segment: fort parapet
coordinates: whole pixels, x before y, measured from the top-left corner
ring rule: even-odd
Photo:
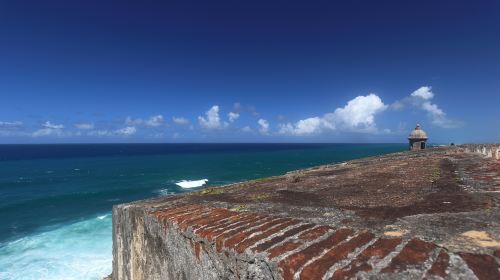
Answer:
[[[495,160],[500,160],[500,144],[469,144],[465,145],[461,145],[460,147],[464,152],[471,153],[476,153],[481,154],[487,157],[497,159]]]
[[[378,156],[291,172],[284,175],[239,183],[220,188],[207,188],[197,192],[118,205],[113,208],[113,279],[401,279],[500,279],[500,145],[462,145]]]

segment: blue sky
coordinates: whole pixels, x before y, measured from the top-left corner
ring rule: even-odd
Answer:
[[[0,143],[217,142],[405,142],[408,134],[418,121],[428,133],[432,143],[500,142],[500,22],[498,1],[267,1],[37,1],[1,1],[0,9]]]

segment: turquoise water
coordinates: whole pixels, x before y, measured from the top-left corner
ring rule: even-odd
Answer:
[[[0,145],[0,226],[0,279],[100,279],[110,273],[112,264],[111,217],[110,213],[112,205],[144,198],[193,191],[180,188],[175,183],[181,180],[209,179],[206,186],[222,185],[245,180],[281,174],[288,171],[322,164],[338,162],[361,157],[406,150],[406,144],[117,144],[107,145]]]

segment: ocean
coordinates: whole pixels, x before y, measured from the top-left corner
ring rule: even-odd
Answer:
[[[218,186],[246,180],[282,174],[288,171],[329,163],[335,163],[357,158],[406,150],[408,144],[61,144],[48,145],[0,145],[0,280],[29,279],[101,279],[111,273],[112,263],[111,213],[112,205],[150,197],[164,196],[197,190],[201,188],[183,188],[175,184],[183,180],[192,181],[207,179],[205,186]]]

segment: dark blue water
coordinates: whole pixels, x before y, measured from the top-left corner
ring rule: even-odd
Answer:
[[[112,205],[144,198],[190,191],[179,187],[175,183],[181,180],[191,180],[208,179],[208,186],[222,185],[245,180],[281,174],[288,171],[322,164],[338,162],[361,157],[406,150],[407,144],[94,144],[68,145],[0,145],[0,225],[0,279],[98,279],[111,271],[111,219],[110,212]]]

